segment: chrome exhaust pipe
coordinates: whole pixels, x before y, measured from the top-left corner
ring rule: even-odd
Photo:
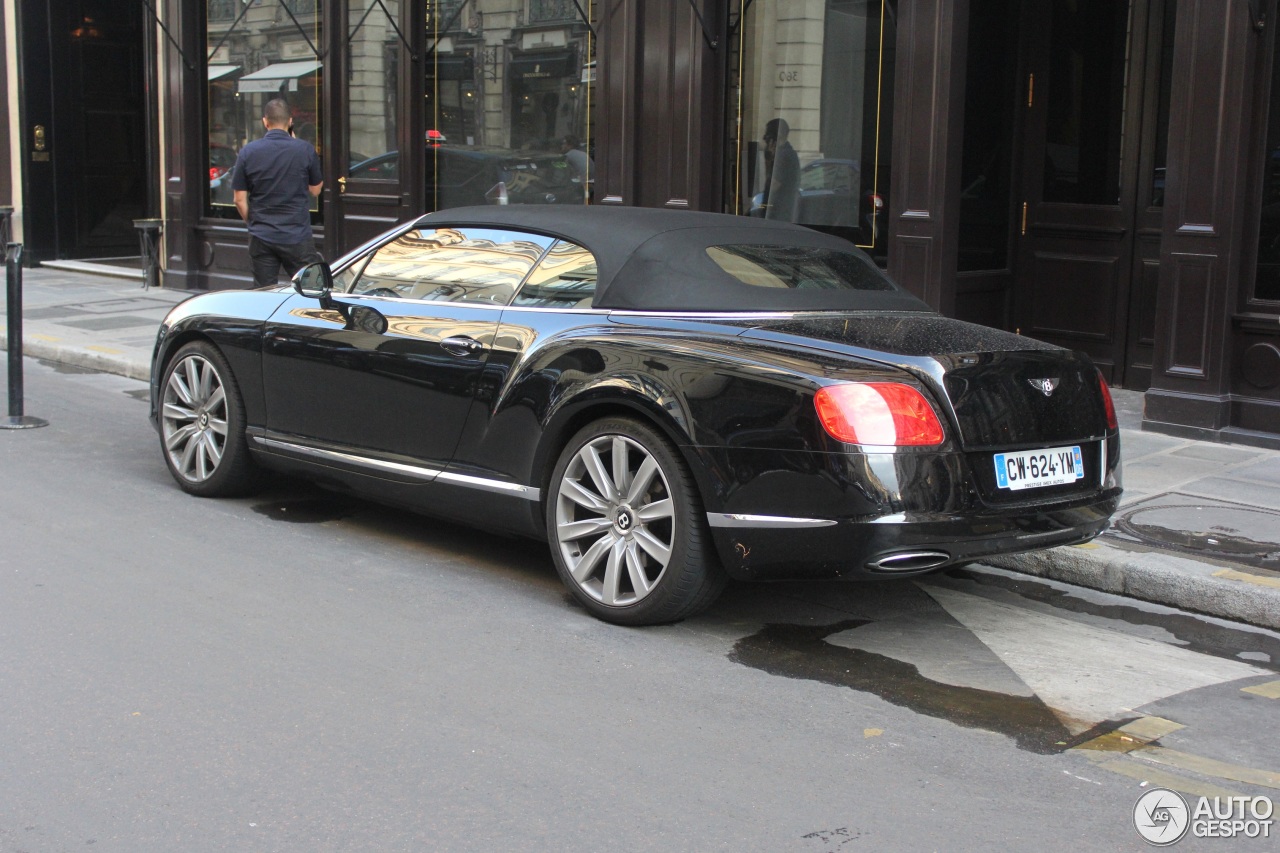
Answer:
[[[914,551],[889,554],[868,562],[866,566],[870,571],[885,572],[920,572],[940,567],[951,561],[951,555],[945,552],[937,551]]]

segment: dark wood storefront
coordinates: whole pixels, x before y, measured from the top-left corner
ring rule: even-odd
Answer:
[[[1206,438],[1280,446],[1280,300],[1260,299],[1254,288],[1264,168],[1273,160],[1265,145],[1277,22],[1275,2],[1203,0],[1135,0],[1131,3],[1006,3],[1001,0],[922,1],[899,6],[899,62],[889,266],[895,276],[946,313],[1089,352],[1114,384],[1146,390],[1145,427]],[[1064,11],[1088,14],[1084,33]]]
[[[885,162],[887,263],[892,274],[943,312],[1087,351],[1114,384],[1149,392],[1146,417],[1153,428],[1264,443],[1280,441],[1279,306],[1253,296],[1266,122],[1276,23],[1275,0],[1086,0],[1028,3],[1011,0],[900,0],[886,4],[894,21],[891,110],[883,118],[893,157]],[[590,6],[593,59],[574,55],[595,84],[592,150],[596,164],[595,203],[732,210],[726,164],[732,157],[734,29],[745,5],[737,0],[597,0]],[[231,218],[211,217],[205,199],[204,73],[189,72],[174,54],[166,83],[169,281],[196,289],[242,285],[248,268],[243,227]],[[336,119],[323,128],[326,176],[320,237],[332,257],[387,225],[430,207],[418,159],[409,158],[394,182],[362,182],[348,173],[352,145]],[[395,122],[398,149],[413,152],[429,128],[423,108],[423,66],[436,41],[419,25],[433,5],[418,0],[399,6],[400,73]],[[341,118],[350,99],[347,4],[330,0],[317,6],[328,24],[324,36],[324,111]],[[205,42],[204,22],[188,3],[169,0],[164,7],[171,30],[198,57]],[[466,61],[491,61],[477,46]],[[548,61],[568,62],[562,45]],[[853,5],[831,0],[829,10]]]

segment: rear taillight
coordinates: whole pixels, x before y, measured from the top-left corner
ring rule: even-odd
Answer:
[[[814,402],[819,419],[827,433],[837,440],[853,444],[900,446],[933,446],[941,444],[944,439],[942,426],[931,405],[917,389],[900,383],[850,383],[827,386],[817,392]]]
[[[209,170],[209,177],[210,181],[216,180],[224,173],[223,170],[217,167],[211,167]]]
[[[1109,429],[1114,430],[1118,429],[1118,422],[1113,400],[1107,383],[1101,372],[1102,371],[1098,371],[1098,378],[1105,410],[1107,425]]]

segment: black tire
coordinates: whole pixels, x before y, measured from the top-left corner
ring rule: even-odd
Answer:
[[[182,347],[166,366],[159,389],[160,440],[166,465],[181,488],[191,494],[206,497],[227,497],[249,493],[259,485],[261,474],[250,453],[245,433],[246,421],[241,394],[231,369],[218,349],[207,341],[194,341]]]
[[[632,419],[619,417],[601,420],[579,431],[563,450],[553,470],[544,508],[548,537],[556,568],[567,589],[593,616],[615,624],[636,626],[668,623],[690,617],[708,607],[723,590],[727,577],[712,549],[704,513],[691,474],[671,443],[650,427]]]

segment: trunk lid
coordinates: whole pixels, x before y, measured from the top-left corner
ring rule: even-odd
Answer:
[[[868,314],[806,315],[753,325],[742,337],[822,349],[890,365],[910,372],[933,392],[938,402],[950,411],[940,413],[958,429],[961,448],[967,451],[1010,450],[1078,443],[1102,438],[1107,430],[1097,371],[1086,356],[1025,337],[924,312]]]

